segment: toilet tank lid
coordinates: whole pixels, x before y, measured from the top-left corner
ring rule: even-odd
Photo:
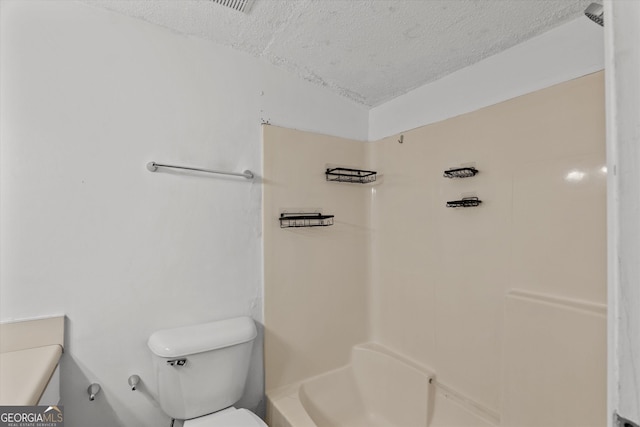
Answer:
[[[153,353],[161,357],[173,357],[184,356],[227,347],[251,341],[256,337],[257,333],[255,323],[250,317],[239,317],[235,318],[206,323],[156,331],[149,338],[148,345]]]

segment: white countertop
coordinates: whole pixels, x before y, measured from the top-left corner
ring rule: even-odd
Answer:
[[[53,374],[57,367],[63,351],[64,337],[64,316],[5,323],[0,324],[0,406],[11,405],[22,406],[37,405]]]
[[[62,347],[58,345],[48,345],[46,346],[0,353],[0,406],[15,405],[36,405],[40,398],[57,366],[62,353]]]

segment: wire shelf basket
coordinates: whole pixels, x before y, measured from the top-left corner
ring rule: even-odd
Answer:
[[[334,219],[334,215],[325,215],[318,213],[281,213],[279,219],[281,228],[302,227],[324,227],[333,225]]]
[[[478,206],[483,202],[477,198],[479,197],[467,197],[460,200],[448,201],[446,204],[447,207],[453,208],[464,207],[464,208],[469,207],[476,207]]]
[[[466,178],[475,176],[478,172],[477,168],[471,167],[464,167],[460,168],[455,168],[444,171],[443,176],[447,178]]]
[[[364,184],[376,181],[377,173],[376,171],[363,170],[357,169],[343,168],[337,167],[339,168],[327,168],[325,173],[327,181],[358,183]]]

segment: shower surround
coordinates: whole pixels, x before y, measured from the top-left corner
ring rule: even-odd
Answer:
[[[271,126],[263,128],[264,160],[265,346],[268,415],[274,426],[293,424],[277,400],[289,389],[308,390],[328,373],[351,365],[352,350],[362,343],[375,343],[432,372],[436,380],[426,409],[438,417],[427,417],[427,426],[456,425],[454,419],[471,416],[481,425],[510,426],[597,426],[606,425],[606,247],[605,208],[606,187],[603,73],[596,73],[453,118],[370,143],[359,142]],[[280,229],[277,219],[281,211],[299,208],[322,208],[324,213],[336,215],[333,227]],[[323,170],[329,165],[348,166],[379,171],[378,181],[367,185],[326,182]],[[445,169],[473,163],[480,173],[464,180],[442,177]],[[484,202],[478,207],[449,209],[445,202],[474,194]],[[319,408],[311,394],[297,392],[303,407]]]

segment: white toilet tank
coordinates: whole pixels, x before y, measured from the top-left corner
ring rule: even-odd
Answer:
[[[257,334],[254,321],[248,317],[239,317],[230,319],[196,325],[156,331],[148,340],[148,345],[153,353],[153,365],[157,380],[159,401],[161,407],[166,414],[176,419],[188,419],[212,413],[228,407],[237,402],[242,396],[248,372],[253,342]]]

